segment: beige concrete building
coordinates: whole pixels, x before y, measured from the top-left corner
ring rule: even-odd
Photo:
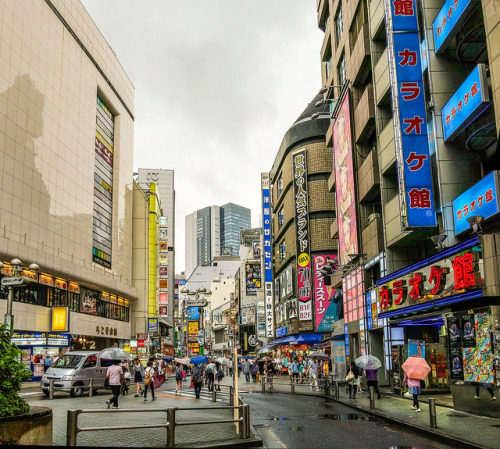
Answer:
[[[103,36],[78,0],[22,0],[0,2],[0,166],[1,191],[0,212],[0,259],[5,265],[1,276],[5,278],[13,274],[12,259],[20,258],[24,275],[32,280],[31,284],[15,289],[13,302],[14,330],[26,334],[52,332],[51,313],[54,306],[69,307],[69,345],[76,348],[101,348],[130,339],[130,308],[137,296],[132,280],[132,174],[134,111],[134,88]],[[7,289],[1,288],[0,313],[6,313]],[[27,268],[33,262],[40,266],[38,273]],[[32,347],[32,356],[41,349]]]

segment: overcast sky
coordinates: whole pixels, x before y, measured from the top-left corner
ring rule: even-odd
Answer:
[[[316,0],[150,0],[143,2],[136,0],[82,0],[83,4],[112,48],[135,86],[135,135],[134,168],[158,168],[175,170],[176,208],[176,272],[180,273],[185,267],[184,230],[185,216],[200,208],[232,202],[252,209],[252,227],[261,226],[260,173],[270,169],[285,133],[315,95],[321,86],[320,50],[324,34],[317,27]]]

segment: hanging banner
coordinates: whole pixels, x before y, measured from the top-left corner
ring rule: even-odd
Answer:
[[[299,307],[299,320],[312,320],[311,305],[311,266],[309,240],[309,220],[308,201],[307,178],[307,156],[305,148],[292,153],[293,167],[295,210],[296,243],[297,251],[297,259],[298,299],[301,303]]]
[[[337,255],[317,255],[313,256],[314,276],[314,292],[315,314],[315,328],[317,332],[332,332],[334,323],[340,319],[339,315],[342,308],[342,290],[332,289],[331,280],[331,276],[338,267],[338,259]]]
[[[265,338],[274,338],[274,321],[273,298],[273,286],[272,263],[271,230],[271,212],[270,189],[270,180],[269,173],[261,173],[262,206],[263,210],[263,250],[259,251],[263,257],[264,266],[263,279],[265,287]],[[261,336],[261,331],[260,329],[257,336]]]

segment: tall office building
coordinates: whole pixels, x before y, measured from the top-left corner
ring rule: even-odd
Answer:
[[[165,245],[167,254],[166,275],[164,269],[160,274],[158,287],[159,291],[158,302],[163,307],[167,307],[168,313],[162,318],[173,328],[174,320],[175,270],[175,202],[174,177],[174,171],[165,169],[154,169],[138,168],[138,183],[144,190],[149,192],[151,183],[156,184],[156,193],[158,196],[162,211],[161,216],[166,218],[167,231],[166,236],[158,234],[158,242],[159,248],[163,253]],[[163,282],[166,278],[167,284]]]
[[[185,219],[185,240],[186,262],[185,273],[188,278],[196,267],[210,265],[213,258],[223,255],[230,256],[239,256],[240,230],[250,229],[251,221],[251,213],[250,209],[231,203],[221,206],[209,206],[187,215]]]

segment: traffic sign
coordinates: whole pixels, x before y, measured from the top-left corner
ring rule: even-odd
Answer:
[[[186,303],[186,307],[204,307],[208,305],[208,301],[204,299],[197,299],[193,300],[187,300]]]

